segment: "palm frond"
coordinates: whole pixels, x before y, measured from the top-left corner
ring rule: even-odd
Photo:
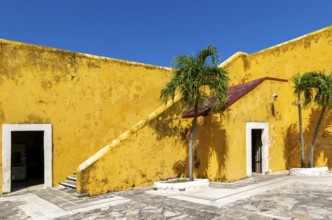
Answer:
[[[202,49],[197,55],[197,60],[200,65],[201,66],[205,66],[206,62],[208,57],[212,58],[211,59],[212,64],[217,66],[219,63],[220,58],[219,51],[217,48],[211,45],[210,45],[207,47]]]
[[[297,74],[293,76],[291,80],[292,80],[294,87],[294,94],[296,94],[296,95],[302,92],[303,90],[302,76],[298,73]]]
[[[175,57],[172,61],[173,77],[165,86],[161,91],[160,98],[162,101],[167,102],[169,98],[174,99],[175,93],[179,92],[182,96],[185,104],[192,107],[202,100],[203,95],[200,90],[204,86],[208,87],[216,95],[216,106],[219,108],[223,107],[227,101],[228,79],[227,73],[222,68],[218,67],[219,63],[219,50],[210,44],[209,46],[199,51],[196,56],[190,56],[182,55]]]
[[[311,80],[310,84],[312,89],[315,90],[316,93],[314,97],[314,101],[319,105],[323,107],[332,107],[332,74],[328,75],[327,75],[322,72],[310,72],[305,74],[307,77],[311,79]]]

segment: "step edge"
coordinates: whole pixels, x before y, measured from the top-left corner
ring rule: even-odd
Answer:
[[[59,184],[66,187],[70,187],[71,188],[76,189],[76,184],[72,184],[67,182],[59,182]]]

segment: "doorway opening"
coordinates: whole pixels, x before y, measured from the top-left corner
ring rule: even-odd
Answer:
[[[39,185],[44,183],[44,140],[44,131],[12,131],[11,138],[11,148],[12,146],[11,155],[11,192],[19,190],[33,186]]]
[[[255,173],[262,173],[262,129],[252,129],[252,134],[251,132],[252,140],[251,146],[252,148],[252,172]]]
[[[246,161],[247,177],[251,177],[252,173],[256,173],[267,174],[269,171],[269,154],[268,150],[269,146],[268,131],[268,122],[247,122],[246,125]]]
[[[2,127],[2,192],[6,193],[38,184],[43,184],[43,188],[52,187],[52,124],[3,124]]]

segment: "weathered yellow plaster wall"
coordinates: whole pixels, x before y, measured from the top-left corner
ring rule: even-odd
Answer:
[[[1,154],[0,163],[0,195],[2,195],[2,147],[0,147],[0,156]]]
[[[185,174],[186,166],[186,154],[187,150],[186,145],[187,141],[186,138],[189,129],[189,125],[181,120],[181,116],[183,107],[181,102],[177,102],[169,110],[160,112],[158,111],[145,121],[138,124],[145,124],[139,129],[132,129],[120,136],[119,140],[112,142],[115,143],[103,151],[94,155],[97,159],[90,163],[86,161],[89,165],[81,164],[77,172],[77,191],[81,193],[86,192],[90,195],[94,195],[137,187],[149,185],[158,180],[168,178],[181,177]]]
[[[0,91],[11,91],[0,93],[0,120],[4,123],[49,123],[53,125],[53,171],[54,185],[76,169],[78,165],[143,118],[160,105],[159,96],[160,89],[171,78],[171,73],[168,69],[118,60],[96,57],[77,53],[0,40]],[[265,82],[225,111],[200,119],[196,137],[195,176],[218,181],[231,181],[245,177],[245,122],[268,122],[270,147],[269,151],[271,172],[279,171],[299,165],[299,148],[296,106],[291,104],[295,101],[291,82],[286,83],[270,81]],[[179,118],[182,111],[175,106],[173,110],[168,110],[128,137],[116,147],[105,150],[103,155],[78,174],[79,191],[87,191],[92,195],[104,192],[146,185],[161,178],[177,176],[186,173],[187,162],[186,158],[188,133],[191,120]],[[332,63],[330,59],[332,51],[332,26],[300,38],[250,55],[239,53],[222,64],[230,76],[231,86],[266,76],[286,79],[290,79],[294,74],[309,71],[324,71],[328,73],[332,71]],[[332,169],[331,148],[331,131],[327,129],[320,134],[315,151],[315,162],[317,166],[328,165]],[[311,106],[304,113],[306,141],[308,144],[314,127],[312,121],[318,117],[317,107]],[[279,95],[278,101],[271,104],[272,92]],[[329,117],[321,129],[327,128],[330,121]]]
[[[262,77],[271,77],[289,79],[296,73],[303,73],[309,71],[323,71],[327,73],[332,72],[332,64],[330,59],[332,48],[332,26],[331,26],[298,38],[273,47],[248,55],[244,53],[236,54],[235,59],[230,58],[230,61],[225,61],[224,68],[228,71],[231,83],[231,85],[235,85]]]
[[[194,155],[194,177],[206,177],[214,181],[233,181],[246,177],[246,122],[269,122],[269,172],[276,172],[300,165],[300,151],[298,138],[297,115],[297,107],[291,104],[295,101],[291,82],[267,81],[260,85],[225,111],[220,113],[216,113],[199,119],[199,125],[196,131]],[[118,144],[116,148],[110,150],[88,167],[78,172],[79,186],[79,191],[91,194],[97,194],[105,192],[150,184],[154,181],[168,176],[181,175],[187,175],[187,150],[188,136],[186,141],[178,142],[178,133],[174,133],[161,141],[155,130],[150,127],[143,127],[143,129],[132,135],[125,142]],[[289,42],[249,55],[239,52],[222,64],[229,74],[232,86],[266,76],[284,79],[290,79],[295,73],[315,70],[330,71],[332,66],[326,55],[331,54],[331,45],[332,39],[330,27]],[[331,151],[321,151],[327,149],[331,144],[328,134],[324,132],[324,141],[319,140],[316,148],[315,161],[317,166],[326,165],[331,165],[331,161],[327,158]],[[174,120],[180,125],[188,128],[183,134],[188,134],[191,119],[182,119],[178,117]],[[318,116],[317,110],[314,105],[312,110],[306,111],[304,117],[312,120]],[[308,134],[307,143],[311,137],[314,124],[308,121],[304,123]],[[169,132],[170,127],[163,125],[164,119],[159,122],[161,126],[161,133]],[[157,161],[150,151],[154,152],[161,143],[161,155],[157,154]],[[116,165],[124,157],[131,159],[127,161],[122,161],[121,166]],[[278,100],[273,102],[272,93],[278,94]],[[178,172],[171,171],[172,166],[178,167]],[[167,160],[162,155],[167,156]]]
[[[75,170],[78,165],[120,134],[132,126],[136,122],[140,120],[160,105],[159,94],[162,87],[171,77],[171,71],[165,68],[82,54],[4,40],[0,40],[0,104],[0,118],[1,124],[26,123],[48,123],[53,125],[53,184],[56,185]],[[2,172],[0,172],[0,193],[2,186]],[[0,156],[0,169],[2,165]],[[2,131],[0,126],[0,135]]]
[[[283,107],[288,101],[282,98],[274,101],[272,94],[278,92],[279,96],[283,97],[287,91],[289,84],[285,82],[266,80],[265,81],[230,107],[223,112],[210,115],[200,121],[200,125],[197,129],[197,143],[195,151],[195,174],[199,177],[207,177],[213,181],[234,181],[246,177],[246,122],[268,122],[269,128],[269,139],[270,145],[269,150],[269,154],[272,159],[270,161],[270,171],[273,172],[284,170],[287,162],[285,158],[284,133],[283,135],[284,124],[287,120],[287,114],[289,111]]]
[[[291,77],[297,73],[302,73],[312,71],[323,71],[327,74],[332,73],[332,64],[331,60],[332,52],[332,26],[314,32],[290,41],[255,53],[250,55],[243,53],[238,53],[222,64],[229,74],[231,85],[234,85],[266,76],[287,79],[291,79]],[[298,116],[296,108],[292,103],[297,100],[293,93],[293,89],[291,81],[289,81],[286,91],[282,91],[285,95],[279,96],[280,100],[287,100],[283,108],[287,109],[287,114],[283,115],[285,119],[280,135],[288,134],[288,138],[285,141],[289,158],[283,158],[278,154],[272,155],[271,163],[274,164],[274,170],[281,170],[287,168],[296,167],[300,167],[300,145],[298,131]],[[328,113],[324,124],[320,129],[321,132],[315,147],[315,162],[316,166],[321,166],[328,165],[332,170],[332,161],[331,157],[332,149],[332,143],[330,140],[332,130],[327,127],[332,123]],[[307,154],[312,135],[319,113],[317,106],[313,105],[305,110],[303,114],[304,122]],[[286,159],[289,165],[285,167],[281,161]],[[270,136],[272,143],[276,140],[274,136]],[[249,107],[245,105],[240,108],[246,108]],[[276,148],[282,148],[282,145]]]

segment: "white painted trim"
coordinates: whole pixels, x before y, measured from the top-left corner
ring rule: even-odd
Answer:
[[[269,144],[268,127],[268,123],[266,122],[247,122],[246,125],[246,173],[249,178],[252,174],[252,149],[251,142],[252,144],[251,134],[251,130],[254,129],[262,129],[262,145],[263,143],[262,150],[262,174],[264,174],[268,173],[269,169]]]
[[[3,124],[2,127],[2,192],[5,193],[10,192],[11,188],[11,135],[12,131],[44,131],[44,187],[52,187],[52,124]]]

